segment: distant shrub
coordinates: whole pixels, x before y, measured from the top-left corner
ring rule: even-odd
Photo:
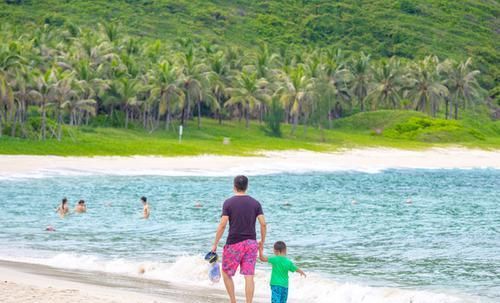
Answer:
[[[8,4],[13,4],[18,5],[25,4],[26,1],[24,0],[5,0],[5,3]]]
[[[415,2],[410,0],[401,0],[400,3],[400,10],[406,13],[411,14],[420,14],[421,12],[421,11]]]
[[[484,140],[485,138],[484,134],[473,128],[464,126],[461,122],[454,120],[435,119],[424,117],[412,117],[406,121],[397,124],[383,132],[383,136],[398,139],[408,139],[429,142],[461,142],[479,139],[480,140]]]
[[[268,112],[266,116],[266,131],[269,135],[277,137],[281,137],[282,136],[281,127],[281,122],[283,119],[283,115],[284,113],[282,108],[279,103],[278,97],[274,97],[272,100],[271,105]]]
[[[50,15],[46,15],[44,19],[44,23],[50,25],[58,27],[60,27],[64,25],[66,20],[65,19],[65,18],[56,14],[48,14]]]

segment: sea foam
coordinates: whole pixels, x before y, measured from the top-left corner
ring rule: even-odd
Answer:
[[[122,259],[115,259],[107,260],[93,255],[78,255],[66,253],[62,253],[45,258],[1,256],[0,259],[44,265],[57,268],[101,272],[162,281],[184,286],[192,286],[224,290],[223,282],[214,284],[209,281],[207,273],[207,264],[201,256],[180,256],[172,263],[147,261],[141,262]],[[303,278],[293,273],[290,282],[290,303],[362,303],[474,303],[485,303],[481,299],[468,297],[456,294],[440,293],[428,291],[403,289],[392,287],[375,287],[353,283],[339,282],[314,273],[308,273],[308,278]],[[270,269],[264,269],[260,267],[255,273],[256,286],[256,295],[265,298],[269,298],[269,281]],[[244,280],[238,273],[235,277],[235,282],[237,289],[244,290]]]

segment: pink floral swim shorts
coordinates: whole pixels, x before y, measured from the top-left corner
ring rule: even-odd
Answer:
[[[256,240],[246,240],[233,244],[225,245],[223,250],[222,263],[222,270],[230,276],[234,276],[239,265],[240,267],[240,274],[245,275],[254,275],[257,256],[258,254],[258,244]]]

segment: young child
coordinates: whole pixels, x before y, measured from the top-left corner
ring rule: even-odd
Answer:
[[[303,271],[293,264],[293,262],[286,257],[287,251],[286,245],[283,241],[279,241],[274,244],[274,252],[275,256],[269,257],[264,256],[263,251],[263,247],[259,245],[259,257],[262,262],[269,262],[272,266],[272,271],[270,284],[272,293],[272,303],[286,303],[288,296],[288,289],[289,281],[288,272],[296,272],[305,277],[307,276]]]

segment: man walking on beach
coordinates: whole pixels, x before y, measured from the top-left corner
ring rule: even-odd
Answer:
[[[258,253],[259,245],[256,239],[256,231],[255,226],[258,219],[261,229],[261,240],[260,245],[264,245],[266,234],[266,224],[262,208],[258,201],[246,194],[248,183],[248,178],[244,176],[237,176],[234,180],[234,191],[235,195],[224,202],[220,224],[217,229],[215,241],[211,251],[216,252],[218,244],[225,230],[227,224],[229,221],[229,234],[223,251],[222,262],[222,274],[227,292],[230,298],[230,303],[236,303],[234,283],[232,278],[236,272],[239,265],[241,274],[245,276],[245,285],[246,303],[252,303],[254,294],[254,278],[255,266]]]

